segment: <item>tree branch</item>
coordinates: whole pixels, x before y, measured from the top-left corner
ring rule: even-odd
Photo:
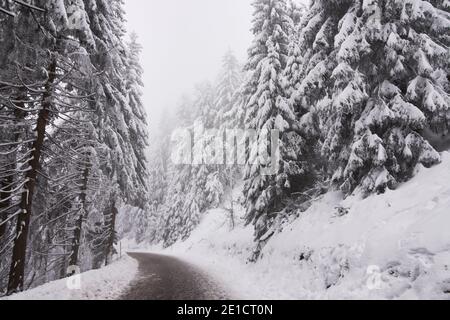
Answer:
[[[0,12],[5,14],[11,17],[15,17],[15,14],[12,12],[7,10],[0,7]]]
[[[26,7],[32,10],[34,10],[45,13],[46,11],[47,10],[33,5],[32,5],[20,0],[13,0],[14,2],[18,4]]]

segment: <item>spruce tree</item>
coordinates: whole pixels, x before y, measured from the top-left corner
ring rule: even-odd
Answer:
[[[143,209],[148,199],[148,193],[147,186],[148,182],[147,159],[146,153],[148,146],[148,130],[147,115],[144,109],[144,104],[142,98],[143,81],[142,80],[143,70],[140,64],[140,56],[142,48],[138,41],[136,33],[132,33],[130,37],[130,41],[127,45],[127,64],[125,82],[125,88],[127,95],[127,101],[129,108],[125,114],[125,121],[127,122],[130,142],[135,158],[134,169],[136,176],[134,201],[134,205]]]
[[[96,103],[99,116],[99,138],[109,149],[107,159],[102,169],[104,173],[112,182],[109,192],[110,203],[104,211],[103,230],[102,234],[107,234],[107,246],[103,247],[105,260],[109,261],[113,249],[115,229],[116,216],[119,211],[119,207],[124,204],[134,204],[143,208],[147,199],[147,184],[146,180],[148,176],[145,157],[146,140],[146,118],[142,104],[140,88],[142,84],[141,77],[142,71],[138,63],[139,47],[135,40],[128,47],[124,41],[124,20],[123,3],[119,0],[107,2],[98,0],[95,5],[86,5],[93,32],[97,50],[92,52],[94,65],[101,73],[99,77],[99,97]]]
[[[297,181],[300,181],[304,171],[296,153],[295,145],[301,143],[301,137],[292,129],[296,122],[296,117],[293,109],[289,102],[285,86],[284,70],[287,64],[289,44],[289,32],[291,24],[287,11],[286,1],[260,0],[254,2],[255,10],[253,24],[253,31],[255,39],[249,51],[249,58],[245,68],[249,74],[244,84],[243,92],[246,97],[245,111],[246,113],[245,124],[247,128],[256,130],[259,143],[254,143],[251,147],[250,154],[245,172],[245,184],[244,189],[247,223],[255,223],[255,238],[259,240],[268,238],[273,220],[282,208],[283,202],[297,187]],[[276,130],[280,135],[273,145],[280,151],[278,156],[277,151],[261,144],[271,142],[271,134]],[[269,167],[275,168],[275,172],[264,174]],[[268,149],[271,159],[267,159],[264,154]],[[254,259],[259,255],[259,247],[255,253]]]
[[[5,279],[9,281],[8,294],[22,290],[25,286],[33,286],[65,276],[68,265],[77,264],[85,270],[90,267],[89,246],[94,253],[94,264],[110,259],[116,239],[116,221],[120,205],[126,203],[146,207],[146,122],[140,91],[142,73],[138,61],[139,47],[135,40],[128,46],[124,40],[122,1],[41,1],[30,4],[20,1],[2,1],[0,40],[0,134],[0,280],[1,291],[6,287]]]
[[[224,146],[222,161],[223,165],[218,165],[216,171],[211,174],[206,186],[209,193],[210,201],[213,201],[218,206],[220,202],[225,201],[230,203],[228,210],[230,213],[230,225],[234,227],[234,216],[233,203],[236,201],[233,198],[233,190],[236,186],[237,180],[241,178],[242,174],[242,164],[237,151],[245,144],[244,137],[239,134],[244,127],[244,111],[242,107],[242,100],[241,89],[243,77],[242,68],[237,59],[231,51],[228,51],[223,58],[222,69],[219,75],[216,87],[214,108],[217,110],[216,123],[215,127],[218,129],[218,134],[222,139]],[[223,199],[223,195],[228,195],[230,199]]]
[[[190,121],[183,118],[181,122],[187,126],[180,128],[190,133],[191,139],[192,154],[190,163],[173,164],[169,170],[170,177],[167,202],[166,222],[164,228],[163,240],[165,245],[169,246],[179,240],[185,240],[199,223],[202,215],[205,211],[210,208],[211,204],[222,196],[220,189],[214,188],[207,188],[207,182],[213,178],[212,174],[216,172],[217,166],[208,162],[209,159],[205,153],[205,148],[211,142],[208,138],[207,129],[212,128],[215,120],[214,97],[214,90],[210,83],[205,83],[197,86],[197,94],[191,106],[183,104],[180,106],[183,110],[188,109],[195,110],[193,122],[187,125]],[[172,153],[177,153],[176,149],[185,149],[187,141],[183,140],[173,146]],[[178,113],[183,114],[184,110]]]
[[[449,59],[449,13],[442,3],[427,1],[314,1],[304,22],[300,37],[303,60],[302,70],[303,78],[298,94],[301,98],[303,105],[313,105],[320,119],[323,144],[323,155],[331,160],[329,170],[333,182],[349,195],[357,188],[365,194],[384,191],[411,177],[417,164],[429,166],[440,162],[440,156],[422,135],[424,129],[429,128],[438,133],[448,133],[448,80],[445,75]]]
[[[41,179],[43,151],[46,144],[46,136],[52,123],[64,113],[58,111],[68,108],[63,99],[74,97],[74,92],[64,86],[72,81],[76,82],[86,66],[82,58],[84,52],[81,43],[87,47],[93,45],[90,30],[87,23],[82,2],[74,2],[67,6],[55,1],[37,1],[35,6],[19,3],[22,7],[17,9],[18,16],[15,31],[15,54],[19,69],[13,79],[21,84],[16,88],[22,88],[23,95],[20,101],[23,107],[12,104],[13,108],[26,112],[29,120],[34,121],[30,138],[25,142],[13,142],[22,146],[25,157],[26,168],[22,177],[20,173],[15,177],[23,181],[20,198],[17,204],[18,210],[11,218],[15,218],[16,227],[11,259],[11,266],[9,274],[8,290],[9,294],[22,290],[24,286],[28,239],[34,210],[33,201],[37,193],[37,181]],[[36,15],[34,11],[44,12],[46,9],[46,14]],[[19,121],[25,120],[25,115],[19,115]],[[39,32],[32,34],[37,25]],[[74,39],[80,39],[79,44]]]
[[[242,69],[237,59],[234,55],[232,51],[228,51],[223,57],[222,68],[218,78],[215,90],[215,94],[214,109],[217,110],[217,115],[215,121],[215,128],[230,129],[235,129],[242,128],[237,121],[241,116],[239,108],[240,100],[239,90],[242,83]]]

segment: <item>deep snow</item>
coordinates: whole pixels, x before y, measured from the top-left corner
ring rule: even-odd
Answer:
[[[442,164],[429,169],[420,167],[415,178],[393,191],[363,199],[357,196],[344,199],[339,192],[330,192],[316,202],[295,221],[285,226],[283,232],[275,234],[264,248],[261,260],[254,264],[247,262],[254,247],[251,226],[245,227],[241,224],[230,231],[226,212],[220,209],[212,210],[205,215],[201,223],[188,240],[165,250],[152,249],[179,256],[203,267],[228,286],[236,298],[261,299],[450,299],[450,152],[442,153]],[[348,208],[348,213],[343,216],[338,216],[336,207]]]

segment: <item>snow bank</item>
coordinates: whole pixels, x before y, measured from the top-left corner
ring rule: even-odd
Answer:
[[[85,272],[79,275],[79,278],[74,277],[55,281],[22,293],[3,298],[3,300],[113,300],[118,298],[128,286],[128,285],[134,278],[137,273],[138,265],[137,261],[127,256],[102,269]]]
[[[364,199],[355,196],[344,200],[340,193],[332,192],[326,195],[281,232],[273,236],[263,251],[262,259],[255,264],[246,263],[253,249],[252,228],[240,225],[233,230],[229,229],[226,212],[218,209],[210,211],[189,239],[170,248],[164,253],[175,254],[205,268],[227,285],[236,298],[261,299],[450,299],[450,153],[442,153],[443,163],[430,169],[420,167],[416,177],[396,190]]]

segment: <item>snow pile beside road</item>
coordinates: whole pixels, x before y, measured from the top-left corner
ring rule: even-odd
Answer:
[[[3,298],[5,300],[113,300],[118,298],[124,291],[135,277],[137,273],[138,265],[137,261],[127,256],[99,270],[94,270],[83,273],[77,276],[52,282],[22,293]]]
[[[229,230],[226,211],[214,209],[206,215],[201,224],[187,241],[178,244],[164,252],[179,255],[205,268],[228,285],[238,298],[261,299],[450,299],[450,152],[442,153],[443,163],[430,169],[419,168],[416,177],[396,190],[364,199],[351,197],[344,200],[340,193],[332,192],[326,195],[281,232],[273,236],[264,249],[261,260],[255,264],[247,263],[253,248],[251,227],[239,226],[233,230]]]

